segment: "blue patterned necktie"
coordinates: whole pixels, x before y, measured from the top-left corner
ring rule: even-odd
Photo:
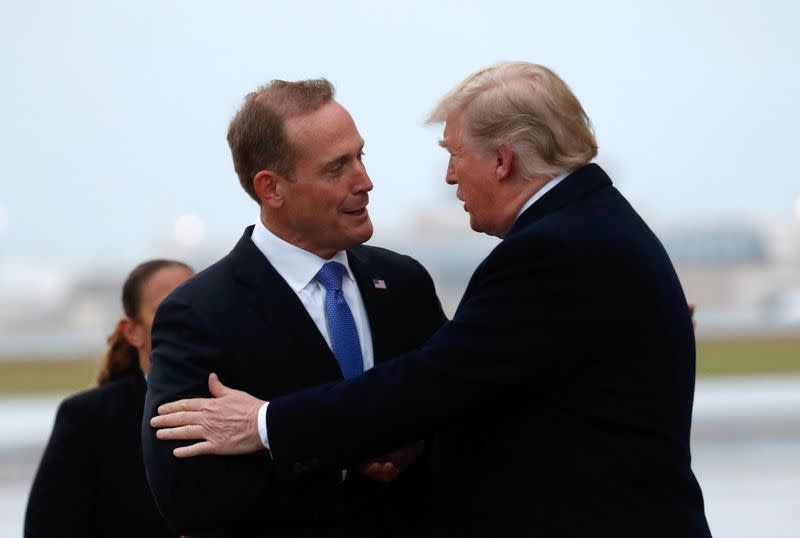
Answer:
[[[329,262],[324,264],[315,277],[326,290],[325,308],[332,349],[345,379],[356,377],[363,373],[363,360],[359,338],[352,313],[346,301],[342,291],[342,277],[346,270],[345,266],[338,262]]]

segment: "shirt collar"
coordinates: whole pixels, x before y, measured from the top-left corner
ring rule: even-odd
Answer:
[[[573,171],[568,171],[555,177],[548,182],[532,195],[522,207],[517,214],[517,219],[529,208],[549,191],[569,175]]]
[[[339,251],[330,259],[325,259],[285,241],[268,230],[259,217],[256,222],[251,238],[258,249],[262,252],[269,262],[291,287],[295,293],[298,293],[310,283],[324,264],[330,261],[336,261],[345,266],[347,275],[351,280],[355,281],[351,271],[345,251]]]

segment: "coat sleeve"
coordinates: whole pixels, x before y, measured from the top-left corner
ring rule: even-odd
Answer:
[[[92,524],[97,484],[90,431],[86,426],[88,419],[73,400],[67,400],[59,406],[53,430],[44,452],[33,482],[25,515],[24,534],[27,538],[58,536],[73,537],[93,535]]]
[[[265,450],[248,456],[204,456],[182,459],[174,457],[171,450],[189,442],[158,441],[149,422],[161,404],[185,398],[210,397],[207,385],[209,372],[218,371],[226,353],[216,342],[213,333],[199,314],[190,305],[170,297],[158,309],[152,332],[152,360],[142,424],[142,446],[147,479],[159,510],[167,521],[180,532],[192,534],[197,532],[246,522],[255,519],[269,509],[279,509],[280,503],[268,495],[274,471]]]
[[[566,343],[552,337],[555,327],[571,321],[574,305],[582,299],[570,285],[571,278],[560,278],[570,266],[561,245],[554,242],[537,245],[535,257],[529,254],[533,249],[512,250],[500,257],[503,262],[479,268],[454,318],[440,329],[422,348],[379,365],[357,378],[321,386],[274,399],[268,406],[267,421],[272,454],[281,477],[295,477],[309,471],[349,464],[430,435],[453,421],[463,419],[480,406],[492,405],[502,409],[502,400],[533,393],[575,367],[567,361],[550,361]]]

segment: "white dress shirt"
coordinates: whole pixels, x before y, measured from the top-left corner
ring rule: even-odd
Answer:
[[[331,343],[325,312],[325,288],[314,278],[325,262],[336,261],[345,266],[346,270],[342,280],[342,292],[353,315],[360,342],[365,371],[371,368],[374,364],[373,350],[371,332],[364,302],[349,265],[346,253],[342,250],[329,259],[325,259],[287,242],[270,232],[258,218],[250,238],[275,269],[297,295],[329,347]],[[259,410],[258,420],[259,432],[265,447],[269,447],[266,428],[266,403]]]
[[[557,185],[573,171],[568,171],[555,177],[549,181],[544,185],[535,193],[530,197],[518,212],[515,220],[518,219],[521,214],[530,207],[536,202],[540,199],[549,191]],[[258,416],[258,426],[261,439],[265,447],[269,450],[269,445],[268,438],[266,420],[266,411],[268,404],[268,402],[261,406]],[[254,230],[253,237],[254,243],[255,241],[258,246],[258,242],[256,240],[256,233],[259,229],[260,222],[256,224],[256,229]],[[267,257],[274,266],[275,264],[269,256]],[[352,305],[349,296],[347,296],[348,303]],[[314,256],[307,252],[300,250],[307,255]],[[261,228],[268,233],[270,233],[264,228],[261,224]],[[366,362],[366,354],[365,357],[365,370],[367,369]],[[363,334],[359,327],[359,335]],[[321,328],[321,332],[325,335],[325,331]],[[362,338],[362,350],[364,346],[364,342]],[[301,249],[288,245],[297,250]],[[321,264],[315,269],[318,270]],[[336,255],[338,256],[344,253],[340,253]],[[322,315],[324,321],[324,312]],[[287,245],[289,243],[282,242]],[[324,291],[323,293],[323,301],[324,299]],[[275,238],[279,241],[281,239]],[[348,274],[349,272],[349,266],[348,268]],[[300,295],[299,291],[297,295]],[[359,295],[359,301],[360,299],[360,293]],[[313,258],[322,259],[315,257]],[[264,252],[264,249],[261,250]],[[293,287],[293,289],[297,289]]]
[[[555,177],[544,185],[535,193],[528,200],[519,211],[515,220],[526,210],[564,179],[573,171],[568,171]]]

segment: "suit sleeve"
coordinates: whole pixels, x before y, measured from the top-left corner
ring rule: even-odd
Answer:
[[[181,533],[190,533],[247,522],[276,504],[268,500],[268,489],[273,473],[266,451],[246,456],[205,456],[183,459],[176,458],[171,452],[175,447],[190,443],[159,441],[149,423],[161,404],[180,399],[198,397],[210,397],[207,386],[209,372],[218,371],[225,352],[215,341],[212,332],[198,313],[188,305],[169,297],[157,311],[152,332],[153,350],[142,427],[143,454],[148,482],[159,510],[167,521]]]
[[[551,337],[554,326],[570,321],[574,309],[565,310],[565,305],[575,305],[580,298],[568,283],[573,279],[558,277],[570,268],[559,243],[538,245],[535,258],[527,253],[533,249],[510,250],[500,258],[504,263],[479,268],[453,320],[444,325],[424,347],[375,367],[358,378],[317,387],[275,399],[268,405],[267,422],[272,454],[281,476],[292,477],[312,469],[334,467],[359,461],[420,438],[425,438],[455,420],[466,418],[479,406],[500,406],[503,400],[529,394],[570,371],[573,365],[552,360],[566,344]]]
[[[67,400],[59,407],[52,432],[33,482],[25,516],[24,535],[29,538],[58,536],[77,537],[92,535],[93,510],[96,505],[94,498],[97,488],[91,438],[86,418],[71,400]]]

